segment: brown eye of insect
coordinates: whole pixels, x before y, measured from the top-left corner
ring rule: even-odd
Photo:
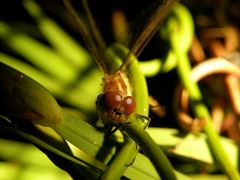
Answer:
[[[133,97],[131,96],[126,96],[123,101],[122,105],[124,109],[124,112],[128,114],[131,114],[135,111],[136,107],[136,103]]]
[[[108,91],[110,92],[106,92],[103,96],[103,99],[104,103],[109,110],[113,109],[119,106],[122,102],[122,97],[118,92],[112,91]]]

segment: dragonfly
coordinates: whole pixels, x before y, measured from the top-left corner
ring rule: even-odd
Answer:
[[[141,53],[144,49],[150,40],[159,28],[160,24],[167,15],[172,7],[178,0],[165,0],[159,1],[156,9],[154,13],[149,18],[144,26],[143,30],[136,39],[133,43],[133,45],[120,66],[117,70],[113,71],[111,68],[111,63],[104,54],[105,49],[106,51],[106,46],[94,19],[91,13],[90,8],[86,0],[82,0],[83,8],[87,16],[91,30],[91,32],[85,25],[83,20],[81,19],[69,0],[64,0],[64,5],[74,21],[77,29],[82,36],[89,50],[93,56],[101,70],[102,70],[104,74],[102,86],[103,86],[103,93],[98,96],[96,102],[98,113],[100,118],[104,124],[114,126],[118,126],[122,124],[127,123],[130,116],[135,113],[136,107],[136,103],[135,98],[132,93],[131,83],[127,77],[126,72],[131,64],[131,60],[130,56],[133,55],[137,58]]]

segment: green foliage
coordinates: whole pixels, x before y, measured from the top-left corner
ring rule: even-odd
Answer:
[[[216,135],[210,124],[205,129],[206,134],[202,133],[184,133],[180,130],[171,128],[148,127],[145,131],[146,121],[142,120],[142,116],[148,116],[148,91],[144,75],[148,77],[168,72],[176,67],[179,71],[179,75],[191,96],[199,95],[196,83],[192,91],[191,87],[194,82],[189,82],[189,74],[191,70],[187,63],[181,67],[179,59],[186,56],[193,36],[193,24],[191,16],[186,8],[179,4],[175,6],[172,13],[166,23],[166,28],[161,28],[159,35],[172,38],[172,46],[164,60],[158,58],[139,63],[136,58],[132,56],[133,61],[127,73],[129,78],[133,85],[133,93],[136,97],[137,105],[136,113],[140,116],[130,116],[131,124],[124,124],[117,132],[106,137],[106,129],[97,116],[95,101],[101,90],[101,79],[103,75],[93,62],[90,54],[55,22],[45,15],[39,6],[34,1],[27,0],[23,3],[27,11],[35,21],[38,29],[43,37],[49,44],[49,46],[26,33],[15,28],[6,22],[0,21],[0,40],[17,54],[25,60],[18,59],[0,51],[0,129],[8,134],[22,137],[30,143],[0,139],[0,169],[1,178],[12,179],[21,176],[21,179],[68,179],[72,178],[76,179],[99,178],[105,179],[123,176],[130,179],[158,179],[160,175],[171,177],[176,175],[177,179],[211,179],[218,178],[225,179],[226,175],[215,176],[211,175],[221,164],[226,174],[230,177],[239,178],[236,171],[238,164],[238,147],[234,142]],[[115,43],[107,49],[106,54],[115,63],[119,65],[128,52],[126,47]],[[181,162],[173,168],[169,162],[170,158]],[[39,148],[56,166],[49,162],[32,144]],[[202,167],[211,167],[205,170],[205,175],[198,175]],[[67,105],[72,108],[61,107],[58,102]],[[136,141],[145,154],[139,152]],[[201,112],[196,109],[196,116],[202,116]],[[231,154],[231,158],[223,154]],[[45,173],[36,173],[41,170]],[[66,171],[61,171],[58,167]],[[214,134],[214,138],[210,137]]]

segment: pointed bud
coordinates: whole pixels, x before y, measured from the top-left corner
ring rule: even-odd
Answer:
[[[11,120],[15,121],[16,123],[20,123],[20,120],[28,120],[39,125],[50,126],[60,122],[62,118],[62,113],[60,107],[53,96],[43,87],[35,81],[27,76],[12,68],[0,62],[0,115],[6,116]]]

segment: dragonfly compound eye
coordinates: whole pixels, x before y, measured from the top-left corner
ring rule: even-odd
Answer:
[[[111,110],[119,106],[120,104],[121,106],[122,101],[122,97],[118,92],[114,91],[108,91],[110,92],[106,92],[103,96],[103,100],[105,105],[107,109]]]
[[[126,96],[123,101],[122,105],[124,109],[124,111],[125,113],[130,115],[131,114],[135,111],[136,107],[136,103],[134,98],[131,96]]]

